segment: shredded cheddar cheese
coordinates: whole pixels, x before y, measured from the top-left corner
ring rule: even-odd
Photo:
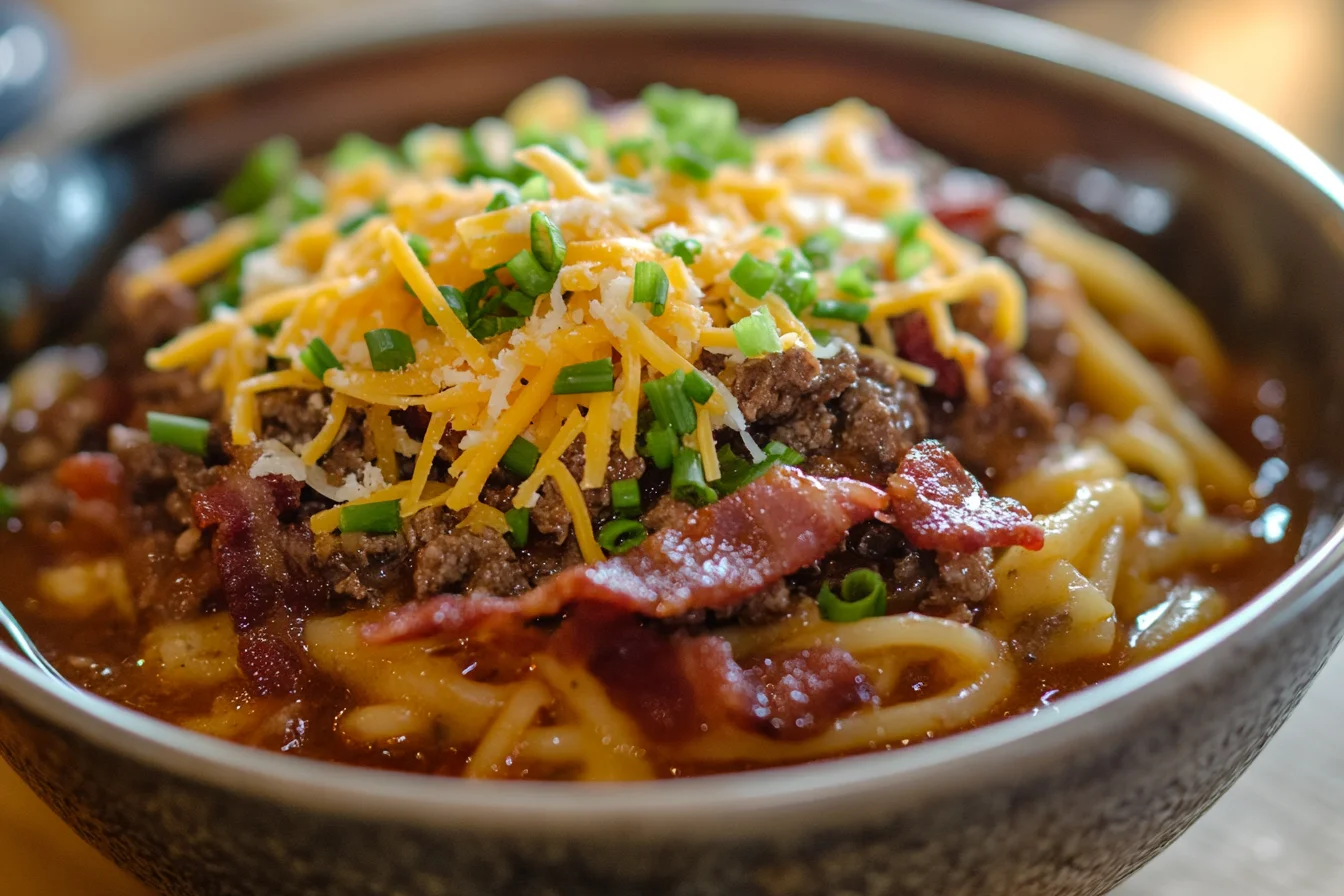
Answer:
[[[409,166],[379,154],[323,172],[326,194],[316,214],[283,227],[273,245],[259,246],[264,212],[225,221],[214,235],[133,276],[127,291],[137,299],[166,284],[197,285],[242,269],[239,299],[146,355],[151,370],[191,369],[223,394],[233,444],[250,445],[261,437],[257,393],[282,389],[320,391],[328,418],[297,458],[311,472],[354,424],[367,427],[376,457],[356,501],[399,500],[403,517],[440,504],[479,527],[508,531],[501,512],[481,503],[483,490],[516,439],[532,441],[540,458],[512,499],[518,509],[533,505],[544,482],[551,481],[568,510],[585,560],[602,557],[582,492],[607,486],[612,452],[636,456],[648,410],[641,387],[650,380],[703,368],[706,352],[720,356],[725,378],[714,377],[682,447],[699,455],[706,482],[719,480],[719,433],[732,429],[755,461],[764,458],[730,389],[735,367],[745,361],[741,322],[763,307],[783,350],[823,351],[834,336],[859,341],[915,384],[931,386],[935,372],[900,357],[890,322],[909,314],[925,315],[936,351],[961,365],[972,401],[985,398],[987,344],[955,327],[950,306],[970,300],[989,303],[993,339],[1015,350],[1025,340],[1025,290],[1013,270],[927,216],[908,232],[893,232],[884,221],[919,210],[913,172],[876,150],[884,119],[867,105],[849,102],[750,140],[752,161],[722,158],[703,176],[630,151],[617,155],[590,147],[582,159],[555,141],[532,142],[501,156],[456,130],[426,125],[404,142]],[[552,82],[530,91],[489,127],[491,138],[538,131],[553,135],[595,120],[573,82]],[[567,368],[611,361],[608,391],[573,394],[563,386]],[[922,239],[929,263],[903,280],[895,276],[900,241]],[[838,293],[840,269],[861,262],[873,280],[867,297]],[[638,138],[653,122],[647,114],[610,117],[606,139]],[[748,255],[779,275],[773,283],[745,284],[735,267]],[[662,283],[656,306],[635,282],[639,262],[655,262]],[[818,299],[863,302],[863,314],[842,319],[819,313]],[[583,433],[583,472],[577,481],[559,458]],[[312,516],[313,531],[331,531],[339,525],[339,504]],[[809,238],[829,234],[832,245],[821,259],[800,250]],[[409,479],[401,482],[402,458],[414,457]],[[314,345],[333,360],[314,367]]]

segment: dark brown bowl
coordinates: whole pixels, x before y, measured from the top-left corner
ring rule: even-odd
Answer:
[[[854,94],[888,110],[897,124],[934,148],[1059,203],[1087,202],[1093,222],[1142,253],[1200,302],[1236,353],[1286,362],[1310,374],[1291,435],[1317,489],[1303,556],[1291,572],[1232,618],[1173,652],[1036,714],[896,752],[716,778],[608,786],[442,780],[333,766],[256,751],[180,730],[44,680],[15,655],[0,649],[0,752],[81,834],[138,876],[170,894],[399,894],[596,896],[600,894],[835,896],[842,894],[1089,894],[1103,892],[1171,842],[1232,783],[1282,723],[1339,639],[1344,616],[1339,584],[1338,473],[1344,358],[1344,186],[1330,168],[1271,123],[1210,88],[1104,44],[1014,15],[952,3],[866,3],[850,0],[768,14],[741,0],[653,5],[636,2],[499,3],[373,10],[228,47],[66,111],[27,139],[32,156],[6,161],[40,168],[50,188],[27,195],[29,218],[0,202],[0,234],[62,225],[58,186],[76,182],[84,228],[56,261],[44,245],[0,272],[31,287],[28,323],[65,321],[91,305],[87,288],[128,236],[177,204],[205,196],[253,141],[286,130],[315,151],[349,128],[388,137],[427,119],[459,124],[498,109],[523,86],[562,73],[623,97],[656,79],[733,95],[750,117],[772,122]]]

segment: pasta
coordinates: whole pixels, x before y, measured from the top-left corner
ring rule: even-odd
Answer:
[[[853,99],[759,134],[742,130],[732,101],[655,84],[637,101],[597,107],[578,83],[556,79],[528,90],[503,115],[462,129],[425,125],[394,149],[355,134],[310,163],[283,137],[262,146],[211,207],[212,232],[131,254],[111,280],[106,370],[60,371],[58,397],[3,433],[23,476],[2,495],[12,521],[0,552],[37,585],[21,616],[58,646],[52,656],[79,683],[196,730],[283,752],[410,771],[488,779],[636,780],[756,768],[902,747],[1026,711],[1198,635],[1289,563],[1293,529],[1270,536],[1255,520],[1288,499],[1279,443],[1247,451],[1228,420],[1243,379],[1193,305],[1146,264],[1055,209],[912,148],[879,111]],[[16,375],[10,392],[22,400],[51,357]],[[103,673],[85,674],[75,661],[93,640]],[[79,418],[79,395],[121,395]],[[153,245],[174,242],[171,221]]]

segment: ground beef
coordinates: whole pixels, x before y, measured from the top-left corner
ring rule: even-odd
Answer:
[[[678,528],[684,525],[686,518],[695,510],[691,505],[675,499],[670,495],[664,495],[642,516],[641,521],[650,532],[665,528]]]
[[[794,417],[801,402],[811,399],[823,402],[835,397],[844,386],[844,361],[823,372],[823,364],[810,352],[802,348],[793,349],[747,360],[737,368],[730,387],[747,422],[780,422]]]
[[[513,549],[500,534],[489,528],[476,532],[464,529],[458,529],[438,536],[421,548],[415,559],[414,583],[416,597],[422,597],[453,591],[468,593],[479,591],[500,595],[513,595],[527,590],[532,585]]]
[[[981,605],[992,596],[995,586],[992,570],[993,554],[988,548],[968,553],[937,553],[935,560],[937,575],[927,596],[918,606],[919,612],[929,615],[941,616],[969,624],[974,622]]]
[[[828,450],[836,443],[835,430],[839,419],[825,403],[810,397],[798,402],[794,415],[789,419],[770,428],[767,433],[768,440],[778,441],[806,455]]]
[[[788,615],[795,607],[802,595],[790,588],[786,582],[781,580],[752,596],[736,608],[732,615],[739,623],[752,626],[768,624],[779,620]]]
[[[966,467],[988,484],[1009,479],[1036,463],[1053,442],[1061,414],[1046,382],[1037,369],[1023,356],[1011,356],[1001,365],[1001,372],[990,381],[990,401],[981,407],[968,401],[954,405],[949,402],[938,407],[932,416],[932,434],[946,445]]]
[[[130,383],[132,407],[125,420],[132,425],[143,426],[148,411],[155,411],[205,419],[215,419],[221,410],[221,396],[217,390],[208,390],[202,387],[198,373],[184,369],[166,371],[144,371],[132,377]]]
[[[257,405],[261,423],[261,439],[275,439],[293,449],[298,449],[310,442],[327,421],[328,412],[327,403],[322,392],[296,389],[285,389],[264,392],[257,396]]]
[[[311,552],[316,570],[330,585],[335,594],[353,601],[374,606],[397,600],[404,588],[410,551],[405,534],[324,533],[314,536]]]
[[[914,444],[927,435],[928,422],[923,402],[917,388],[908,381],[898,378],[888,366],[868,357],[860,359],[858,380],[839,398],[839,407],[844,414],[840,442],[842,448],[872,464],[885,468],[894,468]]]
[[[130,517],[133,527],[143,530],[162,529],[176,533],[194,525],[192,496],[218,481],[220,467],[206,467],[204,459],[172,446],[150,442],[145,432],[123,428],[117,431],[111,447],[124,468],[126,493],[132,505]]]
[[[647,465],[641,456],[627,458],[617,445],[617,439],[613,437],[603,487],[583,490],[586,504],[593,515],[599,518],[610,506],[610,483],[623,479],[643,477]],[[538,499],[531,512],[531,523],[536,530],[554,537],[561,545],[566,541],[573,520],[554,482],[548,479],[539,490]],[[582,482],[585,464],[584,438],[581,434],[560,457],[562,462],[577,482]]]
[[[341,482],[351,473],[359,475],[367,464],[374,461],[376,452],[371,433],[365,422],[365,416],[362,410],[351,409],[347,412],[340,433],[330,449],[319,464],[333,482]]]

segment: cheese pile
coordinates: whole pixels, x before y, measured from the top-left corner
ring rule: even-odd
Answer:
[[[985,398],[984,344],[953,326],[950,305],[969,299],[992,303],[996,338],[1012,349],[1023,344],[1025,326],[1023,285],[1008,267],[919,212],[915,171],[882,158],[876,149],[886,119],[863,103],[848,101],[747,141],[732,122],[735,157],[707,168],[667,163],[657,110],[636,102],[595,115],[581,86],[561,79],[537,86],[515,100],[502,120],[485,120],[464,131],[428,125],[406,137],[403,160],[369,140],[355,153],[348,138],[319,169],[321,188],[310,215],[276,228],[261,211],[227,220],[210,236],[132,278],[126,290],[134,302],[167,281],[206,286],[235,264],[237,305],[218,304],[208,319],[147,354],[151,369],[190,368],[223,394],[234,445],[258,441],[257,394],[276,389],[325,390],[329,397],[327,425],[301,451],[297,469],[310,472],[340,436],[349,410],[363,410],[377,448],[377,464],[362,481],[328,494],[359,503],[400,500],[403,517],[433,504],[478,513],[480,491],[516,437],[525,437],[541,450],[540,461],[518,490],[515,506],[531,506],[544,479],[554,480],[574,520],[576,536],[588,561],[602,557],[580,489],[603,486],[610,451],[636,453],[643,381],[694,369],[701,352],[722,353],[731,367],[745,359],[731,325],[753,313],[770,315],[784,350],[798,345],[824,358],[844,340],[885,355],[906,378],[930,386],[934,372],[897,357],[890,319],[913,312],[925,314],[936,351],[961,365],[972,400]],[[530,246],[529,221],[540,210],[558,227],[568,247],[553,286],[511,330],[472,333],[445,299],[441,285],[465,290]],[[736,283],[731,271],[745,254],[770,262],[823,232],[835,251],[811,273],[817,297],[836,299],[842,273],[861,260],[866,267],[863,322],[818,318],[772,291],[756,298]],[[762,456],[728,387],[706,374],[715,394],[700,406],[686,446],[700,452],[706,481],[718,477],[715,431],[734,429],[757,461]],[[561,368],[602,358],[615,364],[613,392],[553,394]],[[405,332],[414,348],[414,362],[398,370],[373,370],[364,333],[385,327]],[[661,312],[632,300],[633,270],[638,261],[656,262],[668,277],[667,301]],[[440,442],[448,431],[461,433],[460,452],[443,483],[429,480]],[[322,339],[341,364],[316,377],[299,357],[314,339]],[[394,424],[393,411],[422,407],[430,422],[419,444]],[[917,238],[929,259],[909,277],[897,278],[897,252]],[[559,458],[581,432],[584,436],[584,475],[577,482]],[[495,171],[523,172],[525,183],[470,171],[489,158]],[[663,96],[686,102],[732,103],[660,87]],[[336,528],[339,506],[312,517],[316,531]],[[397,452],[417,457],[410,480],[398,481]],[[909,223],[904,234],[892,229],[893,215]],[[273,243],[255,249],[269,226]],[[521,135],[546,135],[525,146]]]

